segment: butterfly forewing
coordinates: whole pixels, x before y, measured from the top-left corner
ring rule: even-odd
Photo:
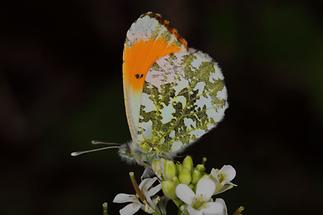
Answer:
[[[223,78],[221,71],[217,65],[208,55],[190,48],[189,51],[182,51],[162,57],[156,61],[150,69],[146,77],[141,98],[141,102],[138,129],[138,144],[143,151],[151,153],[169,155],[176,153],[188,146],[217,125],[218,122],[222,120],[224,112],[228,105],[227,100],[227,94]]]
[[[123,75],[124,91],[126,111],[129,127],[133,141],[136,142],[138,128],[141,99],[141,95],[144,85],[144,81],[149,70],[156,61],[158,59],[169,54],[186,49],[186,41],[179,36],[176,31],[168,26],[168,21],[162,19],[160,15],[149,12],[149,13],[144,14],[134,22],[128,31],[124,46],[123,59]]]

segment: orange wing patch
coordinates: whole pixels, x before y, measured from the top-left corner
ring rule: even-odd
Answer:
[[[146,76],[148,71],[151,67],[159,58],[178,51],[182,48],[174,44],[169,44],[169,42],[163,38],[153,40],[140,40],[135,43],[131,46],[128,47],[125,45],[123,56],[123,62],[124,79],[128,87],[132,87],[133,90],[138,92],[142,90]]]

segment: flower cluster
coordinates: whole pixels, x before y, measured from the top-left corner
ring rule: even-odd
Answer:
[[[151,178],[145,178],[138,186],[132,172],[130,176],[136,195],[125,194],[121,193],[116,196],[113,202],[120,203],[131,202],[119,211],[121,215],[131,215],[135,213],[140,209],[144,210],[146,213],[158,215],[166,214],[166,200],[171,200],[178,208],[178,214],[185,215],[228,215],[226,204],[223,199],[213,197],[230,189],[236,185],[231,182],[236,177],[236,170],[230,165],[225,165],[220,169],[212,169],[209,173],[206,171],[205,164],[206,159],[201,163],[194,166],[191,156],[186,156],[182,163],[171,160],[163,159],[153,160],[149,168],[155,176]],[[161,197],[156,195],[161,189],[164,195]],[[241,214],[238,209],[235,214]],[[152,185],[157,183],[157,185]]]
[[[195,165],[194,167],[192,158],[190,156],[186,156],[182,163],[175,163],[171,160],[166,160],[162,159],[153,161],[152,167],[157,176],[159,176],[162,182],[162,189],[165,196],[172,200],[179,207],[183,214],[187,213],[192,214],[227,214],[226,205],[222,199],[217,199],[214,201],[211,197],[227,190],[235,186],[230,182],[235,176],[236,172],[232,166],[228,165],[223,166],[220,170],[214,168],[209,175],[206,171],[204,163]]]

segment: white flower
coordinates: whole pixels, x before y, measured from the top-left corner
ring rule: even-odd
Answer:
[[[152,197],[161,190],[161,184],[159,184],[153,187],[152,186],[157,180],[156,176],[153,178],[147,178],[143,180],[142,181],[139,185],[140,190],[144,196],[144,200],[143,201],[137,196],[139,195],[121,193],[116,195],[113,201],[115,203],[123,203],[130,202],[130,204],[129,204],[124,207],[119,211],[121,215],[130,215],[134,214],[140,209],[144,210],[147,213],[151,214],[155,211],[156,207],[156,205],[159,201],[159,197]]]
[[[224,165],[220,170],[212,168],[210,175],[215,180],[216,184],[216,189],[215,193],[220,193],[225,191],[231,188],[236,185],[231,182],[235,177],[236,175],[236,170],[230,165]]]
[[[193,192],[192,189],[185,184],[181,184],[177,185],[176,190],[176,196],[186,204],[186,208],[189,214],[190,215],[227,215],[224,213],[226,208],[222,201],[213,202],[212,198],[211,198],[214,193],[215,188],[215,184],[212,180],[207,177],[202,177],[198,182],[196,186],[196,193]]]
[[[216,169],[213,168],[211,171],[211,176],[215,178],[216,179],[218,183],[227,184],[227,183],[231,183],[231,181],[235,178],[236,174],[236,170],[230,165],[224,165],[220,170]]]

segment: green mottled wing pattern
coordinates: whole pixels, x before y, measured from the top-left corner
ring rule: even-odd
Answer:
[[[183,51],[160,58],[149,71],[145,81],[144,87],[141,99],[137,144],[144,152],[159,156],[175,154],[194,142],[203,135],[216,126],[218,122],[222,120],[225,110],[228,106],[226,89],[221,71],[215,62],[206,54],[190,48],[188,51]]]

